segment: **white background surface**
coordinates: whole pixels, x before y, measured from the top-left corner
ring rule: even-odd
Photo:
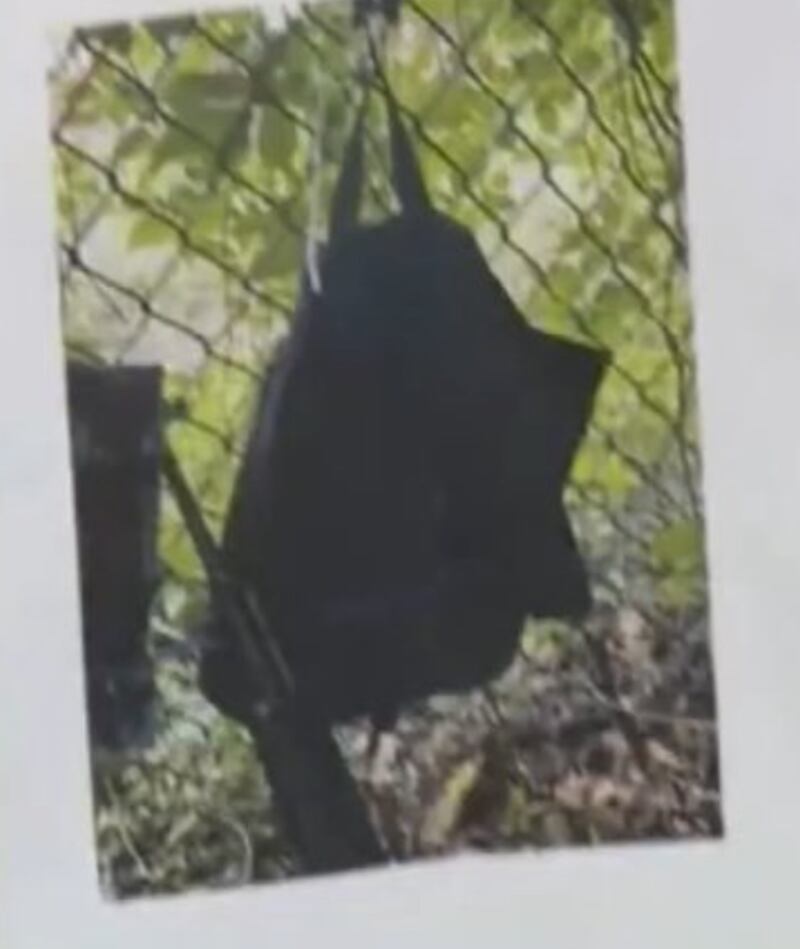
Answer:
[[[101,903],[94,876],[78,646],[79,638],[60,360],[46,110],[44,29],[48,23],[177,11],[174,0],[2,0],[0,39],[0,758],[0,945],[5,949],[125,949],[136,946],[243,949],[247,947],[356,947],[612,949],[768,949],[798,946],[800,931],[800,432],[796,414],[800,399],[800,0],[678,0],[688,146],[693,269],[705,439],[716,662],[719,673],[727,840],[721,844],[663,845],[502,858],[474,858],[311,883],[286,884],[223,895],[144,901],[121,908]]]

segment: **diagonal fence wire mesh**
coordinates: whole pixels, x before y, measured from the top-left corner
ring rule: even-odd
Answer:
[[[401,720],[387,762],[367,765],[359,728],[344,729],[341,739],[395,854],[409,856],[469,845],[489,846],[719,833],[720,823],[687,260],[681,144],[671,11],[648,0],[507,0],[489,5],[472,0],[407,0],[386,44],[387,71],[438,208],[471,227],[521,310],[543,329],[599,344],[613,352],[613,365],[568,489],[570,507],[593,578],[598,606],[581,629],[543,622],[527,629],[515,668],[480,696],[434,699]],[[359,84],[369,80],[350,8],[313,4],[274,20],[257,11],[195,15],[77,30],[60,39],[51,79],[62,311],[67,352],[106,364],[159,362],[168,368],[169,436],[213,529],[219,533],[258,387],[286,332],[309,239],[320,230]],[[165,492],[160,537],[163,580],[151,631],[169,714],[159,751],[105,784],[98,810],[100,852],[108,882],[117,894],[179,888],[189,883],[283,876],[292,869],[240,736],[214,716],[192,690],[192,630],[206,599],[205,579],[176,510]],[[369,189],[367,216],[383,216],[391,206],[382,118],[375,112],[368,123]]]

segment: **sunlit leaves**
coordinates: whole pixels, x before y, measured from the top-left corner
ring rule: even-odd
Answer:
[[[145,248],[150,248],[175,241],[176,234],[174,229],[160,219],[147,214],[143,214],[134,218],[128,233],[127,240],[129,248],[133,250]]]
[[[258,281],[262,281],[296,272],[299,265],[300,246],[297,241],[285,236],[278,236],[276,240],[266,246],[258,248],[248,269],[251,278]]]
[[[686,607],[702,594],[702,581],[704,573],[704,553],[702,528],[695,520],[684,520],[672,524],[654,537],[651,547],[651,560],[656,575],[659,579],[658,592],[664,602],[669,606]]]
[[[271,166],[284,167],[291,167],[298,141],[299,132],[296,122],[282,112],[275,108],[264,107],[260,110],[257,141],[259,158]]]

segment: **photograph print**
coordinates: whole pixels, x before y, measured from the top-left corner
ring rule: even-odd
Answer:
[[[168,18],[73,25],[50,35],[50,131],[84,674],[98,883],[109,900],[237,887],[453,856],[718,838],[723,835],[686,219],[684,162],[674,12],[663,0],[288,0],[280,7],[178,10]]]

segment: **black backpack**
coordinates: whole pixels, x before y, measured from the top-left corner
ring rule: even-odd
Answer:
[[[470,689],[498,675],[513,657],[525,617],[578,617],[591,604],[587,579],[562,502],[563,485],[586,424],[606,360],[604,354],[542,333],[528,326],[485,262],[470,232],[433,209],[394,101],[387,92],[393,177],[401,212],[380,223],[361,226],[357,221],[363,174],[363,109],[348,146],[332,207],[328,246],[321,252],[318,288],[307,271],[287,346],[263,389],[226,525],[223,547],[229,570],[253,591],[293,675],[298,708],[329,722],[365,714],[389,721],[403,703],[432,694]],[[233,638],[212,618],[200,686],[220,709],[246,723],[253,701]]]

